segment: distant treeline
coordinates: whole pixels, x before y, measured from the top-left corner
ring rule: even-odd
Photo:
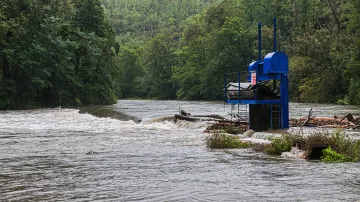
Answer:
[[[35,0],[16,0],[10,1],[0,0],[0,51],[0,108],[6,109],[41,103],[46,106],[58,106],[61,98],[64,105],[85,104],[113,104],[117,98],[187,99],[206,100],[222,100],[223,73],[231,71],[246,71],[248,64],[257,57],[257,22],[263,22],[263,55],[272,51],[272,18],[278,17],[278,49],[287,53],[290,61],[290,93],[292,101],[360,104],[360,0],[310,0],[306,1],[290,0],[152,0],[66,0],[59,1]]]

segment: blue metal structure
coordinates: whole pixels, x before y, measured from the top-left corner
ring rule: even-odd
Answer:
[[[241,72],[226,73],[224,76],[224,90],[225,102],[228,104],[235,104],[250,105],[249,118],[250,116],[249,124],[251,129],[257,131],[271,129],[280,129],[289,128],[289,110],[288,87],[288,58],[286,54],[282,52],[277,52],[276,47],[276,17],[274,20],[274,52],[267,54],[262,61],[261,44],[261,23],[258,24],[258,60],[251,63],[248,67],[248,74],[247,81],[253,83],[246,89],[242,89],[240,80],[241,76]],[[227,77],[231,74],[237,74],[237,82],[238,89],[230,91],[228,88]],[[266,83],[268,84],[272,82],[273,86],[263,84]],[[272,89],[267,91],[262,91],[262,89]],[[230,95],[238,95],[236,96],[229,96],[229,93],[233,93]],[[268,92],[270,92],[271,96],[267,96]],[[244,95],[251,95],[249,96],[242,96]]]

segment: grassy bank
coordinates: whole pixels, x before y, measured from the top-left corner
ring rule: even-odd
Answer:
[[[205,140],[207,147],[219,149],[230,148],[251,148],[257,152],[263,152],[272,155],[280,155],[284,152],[290,152],[293,147],[304,152],[303,158],[310,159],[319,159],[324,162],[360,162],[360,140],[354,140],[339,130],[333,133],[324,132],[320,132],[313,134],[307,135],[283,133],[281,138],[276,138],[270,139],[272,143],[266,144],[252,143],[240,139],[238,136],[227,134],[224,131],[218,130],[208,136]]]
[[[220,132],[215,132],[208,136],[205,140],[207,147],[215,149],[235,148],[248,148],[252,146],[252,143],[248,142],[242,141],[236,136],[232,135],[228,135]]]

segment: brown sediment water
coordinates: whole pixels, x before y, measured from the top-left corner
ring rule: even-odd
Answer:
[[[208,123],[196,123],[164,121],[150,121],[177,113],[180,108],[195,114],[218,114],[226,116],[231,109],[220,102],[212,102],[120,100],[116,105],[86,109],[80,113],[78,109],[46,109],[19,111],[0,111],[0,201],[298,201],[354,201],[360,198],[360,163],[329,164],[318,162],[310,162],[296,158],[273,157],[246,149],[220,150],[209,150],[204,143],[205,136],[203,132]],[[314,114],[321,116],[344,115],[348,113],[359,116],[359,107],[353,106],[298,104],[293,102],[290,106],[291,117],[306,116],[309,109],[314,106]],[[359,133],[353,132],[353,136],[357,137]],[[96,117],[94,111],[101,114]],[[134,122],[139,119],[143,121],[139,123]]]

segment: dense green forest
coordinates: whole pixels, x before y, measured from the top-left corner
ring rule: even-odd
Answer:
[[[115,79],[119,72],[116,56],[120,46],[116,43],[116,38],[108,21],[100,2],[94,0],[90,1],[76,0],[1,0],[0,7],[0,39],[1,49],[0,62],[1,67],[0,78],[0,109],[7,109],[21,108],[25,106],[42,104],[46,106],[59,106],[60,98],[64,104],[110,104],[116,102],[116,94]]]
[[[0,109],[12,109],[32,105],[59,106],[61,99],[62,105],[105,104],[115,103],[117,98],[185,99],[198,100],[222,100],[223,73],[231,71],[246,71],[248,65],[257,56],[257,22],[263,22],[263,55],[272,51],[272,17],[278,17],[278,48],[289,55],[290,65],[290,93],[292,101],[360,104],[360,0],[115,0],[0,0]]]

